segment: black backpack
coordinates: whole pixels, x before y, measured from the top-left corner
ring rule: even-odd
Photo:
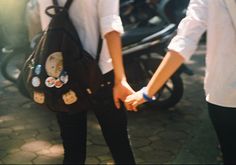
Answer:
[[[89,101],[89,95],[96,92],[100,87],[102,80],[102,73],[98,65],[98,59],[94,59],[91,55],[84,50],[76,30],[69,16],[68,11],[73,0],[67,0],[67,1],[64,7],[55,6],[51,6],[46,9],[46,13],[52,17],[47,30],[43,33],[41,38],[34,51],[26,61],[22,69],[18,82],[19,89],[24,95],[33,99],[36,103],[47,106],[51,111],[66,112],[81,111],[86,109]],[[99,42],[97,57],[100,53],[102,42]],[[48,12],[52,9],[57,9],[55,14],[53,15]]]

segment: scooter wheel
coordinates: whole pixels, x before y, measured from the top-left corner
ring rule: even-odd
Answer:
[[[18,52],[12,51],[12,52],[4,54],[3,53],[3,58],[1,64],[1,70],[3,77],[10,81],[14,83],[16,83],[18,77],[20,72],[20,70],[22,66],[25,59],[25,53]]]
[[[184,90],[182,78],[181,79],[180,75],[175,74],[177,75],[173,75],[164,85],[156,95],[156,97],[157,99],[153,102],[146,103],[146,105],[152,108],[159,109],[168,109],[175,106],[181,99],[183,95],[183,90]]]
[[[179,73],[180,72],[176,72],[164,85],[157,93],[156,96],[156,100],[152,102],[146,103],[145,102],[144,107],[147,107],[153,109],[167,109],[175,106],[181,99],[183,95],[184,88],[182,79]],[[138,90],[147,85],[162,60],[162,58],[145,58],[147,59],[138,58],[137,60],[133,60],[132,64],[129,60],[129,65],[126,65],[127,77],[130,84],[134,90]]]

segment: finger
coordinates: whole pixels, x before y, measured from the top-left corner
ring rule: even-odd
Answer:
[[[133,105],[129,104],[126,103],[124,104],[127,111],[137,111],[131,106]]]
[[[117,109],[120,109],[120,102],[118,98],[116,97],[113,98],[114,102],[114,103]]]
[[[120,104],[119,100],[115,102],[115,105],[117,109],[120,109]]]
[[[133,112],[137,112],[138,110],[136,107],[132,107],[132,110]]]
[[[125,108],[129,111],[134,111],[134,110],[131,103],[128,103],[124,102]]]
[[[133,106],[130,104],[128,108],[130,109],[127,111],[136,111],[135,107],[134,109]]]
[[[127,108],[127,111],[133,112],[137,112],[136,111],[131,105],[128,110]]]
[[[132,110],[133,112],[137,112],[139,110],[137,108],[133,107]]]
[[[134,100],[132,95],[129,95],[129,97],[128,95],[124,101],[129,104],[131,104],[135,101]]]
[[[134,101],[132,105],[132,107],[134,111],[138,111],[137,108],[138,104],[139,105],[138,101]]]
[[[124,103],[125,107],[128,111],[131,111],[132,110],[132,106],[130,104]]]

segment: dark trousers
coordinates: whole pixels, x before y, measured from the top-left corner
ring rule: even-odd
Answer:
[[[231,108],[223,107],[208,103],[208,107],[209,115],[210,117],[216,132],[221,148],[223,155],[224,164],[236,164],[236,108]]]
[[[135,164],[134,156],[133,155],[129,141],[127,129],[127,119],[126,110],[123,108],[118,110],[114,105],[112,97],[112,86],[109,86],[102,89],[93,97],[91,105],[92,109],[96,116],[101,127],[103,135],[108,146],[114,159],[115,163],[120,164]],[[57,113],[57,117],[61,132],[61,136],[63,141],[64,151],[64,164],[84,164],[86,157],[86,146],[87,124],[87,113],[88,112],[84,111],[73,114],[61,113]]]

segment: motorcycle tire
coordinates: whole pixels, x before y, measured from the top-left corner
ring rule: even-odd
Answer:
[[[25,54],[24,52],[20,52],[16,53],[15,51],[10,52],[12,53],[3,54],[3,56],[1,64],[1,72],[4,78],[14,83],[16,83],[19,75],[20,73],[21,67],[22,67],[25,60]]]
[[[147,107],[148,106],[152,108],[159,109],[168,109],[175,106],[181,99],[183,95],[183,85],[182,78],[178,75],[173,75],[167,82],[164,86],[160,91],[163,90],[172,90],[168,92],[170,92],[170,95],[164,98],[162,93],[161,96],[159,91],[156,95],[156,97],[157,99],[155,101],[147,103]],[[169,87],[172,86],[171,88]]]
[[[131,86],[134,90],[138,90],[147,85],[150,80],[152,76],[155,72],[162,60],[162,58],[151,58],[149,57],[143,60],[140,56],[140,58],[133,61],[133,63],[126,64],[127,77],[129,82]],[[146,103],[144,105],[149,108],[154,109],[168,109],[175,106],[181,99],[183,95],[184,88],[182,79],[179,74],[176,73],[169,79],[159,91],[156,95],[156,100],[152,102]]]

